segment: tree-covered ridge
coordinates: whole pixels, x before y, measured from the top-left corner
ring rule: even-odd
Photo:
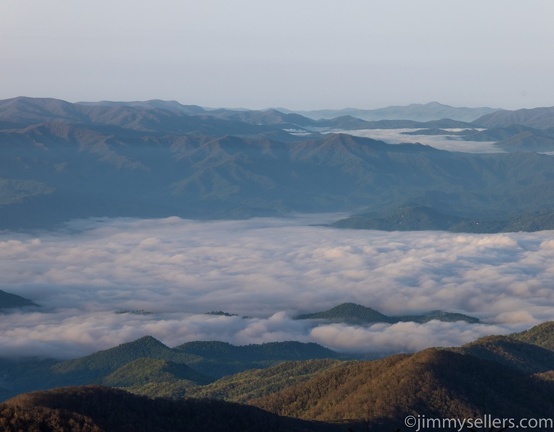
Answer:
[[[267,368],[283,361],[307,360],[316,359],[333,359],[344,358],[344,356],[336,352],[315,343],[302,343],[294,341],[274,342],[236,346],[224,342],[212,341],[197,341],[183,344],[173,348],[176,352],[184,354],[193,358],[188,364],[197,370],[207,375],[218,378],[251,369]]]
[[[199,373],[184,363],[177,363],[166,360],[156,359],[149,357],[142,357],[128,363],[101,379],[101,384],[113,387],[126,387],[142,385],[152,382],[160,383],[164,382],[181,381],[187,381],[193,384],[201,385],[211,383],[213,379]]]
[[[321,359],[317,360],[289,361],[264,369],[254,369],[224,377],[205,386],[193,388],[189,394],[191,397],[214,398],[243,403],[253,399],[269,395],[277,391],[295,384],[306,381],[326,370],[341,366],[346,361],[330,359]]]
[[[204,385],[222,377],[253,369],[267,368],[286,361],[320,359],[331,359],[344,358],[340,354],[316,344],[312,343],[307,344],[293,341],[241,346],[235,346],[221,342],[207,341],[186,343],[171,349],[150,335],[137,340],[79,358],[65,361],[46,360],[40,361],[33,359],[24,360],[0,359],[0,372],[4,377],[5,390],[0,389],[0,394],[5,398],[22,392],[71,385],[101,384],[132,389],[138,393],[154,396],[176,397],[188,394],[196,385]]]
[[[455,232],[486,233],[511,232],[524,231],[529,232],[554,229],[554,211],[547,209],[535,212],[531,212],[506,217],[508,218],[459,216],[443,212],[428,206],[402,206],[382,213],[367,213],[357,214],[334,222],[330,225],[337,228],[378,230],[389,231],[404,231],[437,230]]]
[[[464,321],[472,323],[478,323],[479,319],[464,314],[447,312],[437,310],[418,315],[410,315],[388,316],[381,313],[369,307],[353,303],[343,303],[325,311],[299,315],[294,318],[302,320],[307,319],[320,319],[334,321],[353,323],[375,323],[379,322],[388,323],[392,323],[409,321],[422,323],[434,320],[446,321],[450,322],[455,321]]]
[[[406,415],[448,418],[478,417],[487,414],[500,418],[548,418],[554,409],[554,370],[553,351],[541,345],[548,345],[554,334],[554,323],[547,322],[521,333],[504,336],[485,337],[459,348],[432,348],[413,354],[396,355],[374,361],[319,359],[278,363],[269,368],[249,370],[208,383],[190,364],[174,362],[166,359],[140,357],[125,364],[102,378],[105,384],[122,387],[137,394],[174,399],[177,404],[189,397],[220,399],[250,404],[271,412],[275,415],[293,417],[309,420],[336,421],[351,428],[355,432],[367,430],[389,432],[402,428],[402,421]],[[112,397],[126,401],[123,408],[118,401],[109,402],[111,407],[120,407],[128,425],[136,415],[135,402],[145,409],[157,410],[150,400],[107,389],[81,388],[60,390],[18,396],[0,407],[0,422],[11,427],[29,428],[72,421],[76,430],[117,430],[118,423],[100,423],[114,418],[103,418],[100,409],[96,411],[82,404],[96,404],[99,398],[110,401]],[[241,357],[235,352],[240,347],[214,342],[186,344],[195,354],[188,354],[169,348],[152,338],[147,337],[85,358],[80,365],[107,363],[107,354],[113,354],[117,359],[125,357],[124,352],[158,355],[174,351],[182,355],[213,355],[212,360],[223,353],[228,359]],[[32,362],[12,364],[12,370],[28,371],[31,378],[37,380],[57,365],[46,361],[34,369]],[[202,418],[205,400],[186,399],[192,408],[183,407],[184,412],[196,413],[194,418]],[[214,417],[227,414],[229,405],[209,402]],[[269,344],[261,353],[277,351],[278,345]],[[232,405],[236,412],[250,412],[242,405]],[[166,400],[157,399],[164,406],[177,407]],[[10,369],[1,363],[4,378]],[[282,347],[295,347],[296,343],[284,343]],[[20,407],[16,417],[13,400]],[[254,344],[246,350],[251,354],[255,352]],[[164,410],[166,416],[176,415]],[[40,430],[66,430],[62,429],[35,429]],[[177,417],[169,421],[180,421]]]
[[[206,358],[219,359],[223,359],[231,361],[247,361],[255,358],[259,360],[270,360],[281,359],[285,357],[289,360],[298,360],[322,358],[337,358],[341,356],[335,352],[316,343],[303,343],[294,341],[274,342],[268,342],[260,344],[251,344],[238,346],[223,342],[217,341],[195,341],[185,343],[174,348],[174,350]]]
[[[0,156],[4,162],[0,175],[0,228],[50,227],[70,219],[99,216],[212,218],[281,215],[293,212],[351,212],[366,208],[366,213],[377,213],[374,223],[386,225],[395,222],[387,213],[401,207],[429,207],[441,213],[474,221],[524,217],[542,211],[550,212],[554,197],[553,158],[538,154],[475,154],[447,152],[416,144],[389,145],[379,141],[337,133],[318,133],[322,127],[352,127],[351,122],[366,123],[362,120],[349,118],[321,122],[272,110],[260,112],[205,111],[196,107],[179,107],[170,103],[73,104],[49,99],[17,98],[0,102]],[[393,120],[363,127],[475,127],[446,119],[421,125],[416,122]],[[412,219],[426,230],[434,216],[420,214]],[[291,129],[302,130],[302,134],[289,133]]]
[[[480,359],[470,355],[457,353],[449,350],[428,349],[412,355],[398,355],[379,360],[349,364],[326,371],[305,382],[285,388],[271,395],[250,401],[254,405],[278,414],[306,419],[332,420],[365,419],[379,431],[379,425],[386,425],[391,430],[402,427],[402,422],[406,415],[424,415],[430,417],[453,418],[474,418],[488,414],[502,418],[549,417],[554,409],[554,386],[552,382],[539,379],[498,363]]]
[[[62,379],[66,379],[72,384],[87,384],[99,380],[131,362],[144,357],[156,359],[168,360],[183,363],[190,361],[190,357],[176,352],[163,344],[151,336],[146,336],[135,341],[127,343],[80,358],[73,360],[69,360],[58,363],[52,367],[52,372],[57,375]]]
[[[296,319],[320,319],[341,320],[365,322],[390,322],[390,318],[371,308],[353,303],[343,303],[325,311],[318,312],[307,314],[303,314],[296,316]]]
[[[158,399],[151,399],[112,388],[90,386],[67,388],[21,395],[0,405],[0,429],[4,432],[141,432],[200,432],[246,432],[286,431],[295,430],[301,432],[323,432],[337,430],[333,425],[322,423],[283,418],[254,407],[216,400],[205,399],[201,400],[189,399],[176,400]]]
[[[554,321],[548,321],[533,327],[526,331],[512,335],[515,339],[520,340],[524,342],[529,343],[540,346],[549,350],[554,351]]]
[[[471,355],[486,360],[502,364],[522,371],[529,374],[546,372],[554,369],[554,351],[530,341],[525,342],[520,340],[517,334],[506,336],[490,336],[482,338],[456,349],[456,351]]]

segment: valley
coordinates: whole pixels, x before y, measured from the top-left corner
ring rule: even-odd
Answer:
[[[549,281],[553,239],[552,110],[459,109],[433,104],[370,112],[302,112],[211,109],[165,101],[74,103],[53,99],[16,98],[0,102],[0,255],[2,259],[0,387],[0,424],[3,430],[40,430],[46,423],[81,431],[158,430],[226,430],[381,431],[404,430],[402,419],[410,415],[461,419],[491,414],[500,418],[546,418],[554,411],[552,297]],[[432,136],[428,146],[412,140]],[[375,133],[384,140],[360,136]],[[448,111],[454,118],[435,117]]]

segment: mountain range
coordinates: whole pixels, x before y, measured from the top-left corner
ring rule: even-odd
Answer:
[[[148,337],[79,359],[58,363],[42,362],[42,366],[19,362],[8,369],[3,359],[3,377],[13,376],[17,368],[27,367],[27,380],[35,382],[48,368],[59,374],[77,374],[109,387],[71,387],[18,395],[0,405],[0,423],[7,431],[16,430],[13,425],[44,423],[43,431],[61,431],[53,426],[72,422],[85,430],[122,431],[131,424],[151,421],[143,419],[141,412],[151,410],[149,416],[160,421],[160,429],[141,429],[139,424],[134,430],[168,430],[186,420],[198,430],[207,430],[213,419],[230,425],[219,430],[264,430],[270,418],[275,430],[320,430],[385,431],[404,430],[403,421],[409,415],[426,418],[482,419],[486,416],[518,422],[522,419],[549,419],[554,409],[554,322],[546,322],[523,332],[500,336],[488,336],[460,347],[448,348],[431,348],[412,354],[400,354],[372,361],[345,359],[323,348],[287,342],[283,344],[235,347],[217,342],[196,342],[171,349],[152,338]],[[245,370],[216,380],[194,370],[194,356],[247,364],[256,357],[277,359],[276,353],[283,353],[273,366]],[[294,353],[313,358],[284,361],[287,353]],[[473,430],[467,425],[455,424],[440,430]],[[127,393],[112,387],[118,387],[140,394],[159,398],[152,399]],[[553,425],[544,424],[536,430],[549,431]],[[236,414],[244,420],[237,423]],[[160,395],[173,399],[159,399]],[[516,430],[512,426],[503,430]]]
[[[0,229],[16,229],[53,226],[73,218],[129,216],[136,217],[235,218],[284,215],[293,212],[329,212],[372,213],[382,218],[399,208],[427,206],[440,213],[473,220],[527,217],[531,213],[550,211],[554,192],[553,161],[551,157],[535,153],[477,154],[448,152],[417,144],[394,145],[344,134],[321,133],[317,130],[364,120],[348,118],[316,121],[292,113],[286,114],[275,110],[259,111],[206,110],[173,102],[153,101],[141,103],[105,103],[75,104],[53,99],[17,98],[0,102]],[[388,127],[413,126],[418,122],[389,120]],[[432,121],[434,127],[460,125],[456,120]],[[484,121],[482,117],[470,124],[474,127]],[[388,121],[379,121],[381,128]]]
[[[351,116],[368,121],[391,120],[410,120],[424,122],[446,118],[466,122],[471,122],[485,115],[499,111],[499,109],[485,107],[475,108],[453,107],[435,102],[431,102],[426,104],[411,104],[407,106],[390,106],[390,107],[368,110],[349,108],[338,110],[328,110],[298,111],[297,113],[313,119],[331,119],[343,116]]]
[[[45,389],[72,385],[99,384],[117,387],[131,387],[145,393],[167,396],[188,394],[190,389],[197,385],[204,385],[222,377],[257,368],[267,368],[282,362],[319,359],[345,359],[345,356],[314,343],[303,343],[291,341],[239,346],[217,341],[202,341],[190,342],[170,348],[149,335],[137,340],[75,359],[62,361],[51,359],[22,358],[14,359],[8,358],[0,359],[0,371],[2,378],[0,385],[0,395],[5,397],[31,390]],[[170,383],[164,386],[160,383]]]
[[[486,114],[472,122],[484,128],[491,128],[506,127],[514,125],[519,125],[537,129],[550,129],[554,128],[554,107],[541,107],[530,109],[520,109],[511,111],[507,110],[500,110]]]
[[[170,348],[151,336],[146,336],[141,339],[83,357],[69,360],[23,358],[13,359],[0,357],[0,395],[7,396],[29,390],[54,388],[59,386],[97,384],[128,388],[152,396],[172,396],[190,394],[199,385],[206,385],[217,379],[253,369],[265,369],[284,362],[313,360],[318,369],[329,359],[337,360],[351,358],[374,358],[380,355],[346,355],[338,353],[314,343],[303,343],[291,341],[237,346],[222,341],[199,341],[189,342]],[[388,316],[368,307],[353,303],[343,303],[325,311],[299,315],[294,319],[361,325],[380,323],[416,322],[423,323],[433,320],[450,322],[463,321],[473,324],[479,323],[478,319],[464,314],[438,311],[408,315]],[[12,309],[38,305],[27,299],[1,291],[0,298],[18,299],[10,305]],[[210,312],[209,314],[233,316],[224,312]],[[133,313],[148,314],[144,310]],[[168,383],[160,387],[160,382]]]
[[[74,218],[107,217],[180,217],[204,219],[286,215],[295,212],[347,212],[354,215],[335,223],[335,227],[392,230],[434,229],[477,232],[554,229],[554,159],[548,153],[554,150],[554,109],[508,110],[452,108],[435,103],[370,111],[298,113],[275,109],[257,110],[209,109],[170,101],[70,103],[54,99],[18,98],[0,101],[0,230],[51,228]],[[554,408],[554,322],[546,322],[521,333],[485,337],[458,347],[438,347],[371,360],[339,353],[317,344],[291,341],[239,346],[220,341],[193,341],[170,348],[150,335],[72,360],[0,357],[0,430],[10,431],[269,431],[405,431],[404,418],[452,418],[551,419]],[[295,318],[361,325],[438,320],[478,323],[477,317],[437,310],[418,315],[389,316],[368,307],[346,302],[328,310],[307,313]],[[482,154],[449,152],[418,144],[392,144],[347,134],[354,129],[407,129],[472,141],[494,141],[500,153]],[[0,290],[0,310],[8,321],[10,311],[39,306],[24,298]],[[440,430],[475,430],[468,425],[455,424]],[[554,424],[545,423],[534,430],[553,430]]]

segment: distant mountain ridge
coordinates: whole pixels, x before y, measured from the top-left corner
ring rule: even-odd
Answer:
[[[411,315],[389,316],[383,314],[371,308],[353,303],[343,303],[328,310],[319,312],[299,315],[294,318],[301,320],[312,319],[319,319],[349,323],[386,323],[409,322],[407,321],[422,323],[434,320],[445,321],[449,322],[456,321],[465,321],[471,323],[478,323],[480,319],[463,314],[439,311],[433,311],[419,315]]]
[[[252,113],[275,113],[296,115],[297,119],[301,117],[312,120],[329,120],[341,117],[351,117],[367,121],[392,120],[410,120],[422,122],[445,119],[450,119],[463,122],[471,122],[485,115],[503,110],[497,108],[481,107],[474,108],[464,107],[455,107],[435,102],[431,102],[424,104],[411,104],[403,106],[392,106],[375,109],[365,109],[347,108],[335,110],[326,109],[320,110],[291,110],[284,108],[269,108],[261,110],[213,108],[207,108],[196,105],[183,105],[176,101],[149,100],[147,101],[111,101],[89,102],[78,102],[79,105],[96,106],[123,106],[149,108],[156,108],[180,112],[191,115],[204,114],[223,116],[238,115],[244,118],[250,117]],[[313,123],[301,119],[302,123],[313,125]]]
[[[0,129],[21,129],[21,127],[54,122],[74,125],[87,126],[109,125],[142,132],[163,131],[171,133],[192,133],[219,134],[232,133],[238,135],[260,133],[276,133],[283,130],[294,129],[313,131],[328,129],[358,129],[428,127],[471,127],[470,123],[449,118],[432,116],[429,120],[416,120],[401,117],[381,118],[374,120],[368,120],[350,115],[341,114],[332,118],[315,120],[293,112],[283,112],[275,109],[255,110],[206,109],[193,105],[182,105],[175,101],[113,102],[109,101],[72,103],[56,99],[19,97],[0,101]],[[423,106],[418,106],[412,109],[416,111]]]
[[[383,108],[367,110],[363,109],[348,108],[336,110],[325,110],[295,111],[299,114],[315,119],[330,119],[342,116],[347,115],[368,121],[389,120],[411,120],[423,122],[447,118],[460,121],[471,122],[484,115],[498,111],[500,109],[484,107],[476,108],[454,107],[436,102],[432,102],[425,104],[412,104],[405,106],[392,106]]]
[[[429,206],[400,206],[402,207],[379,214],[357,214],[337,221],[331,224],[332,227],[350,229],[362,229],[390,231],[409,231],[436,230],[454,232],[487,233],[510,232],[524,231],[529,232],[554,229],[554,210],[545,210],[517,215],[502,220],[489,217],[481,218],[461,217],[441,212]]]
[[[492,128],[495,127],[505,127],[513,125],[519,125],[539,129],[545,129],[554,128],[554,107],[539,107],[541,108],[523,109],[515,110],[511,111],[507,110],[500,110],[483,116],[473,121],[473,124],[478,127]]]
[[[280,216],[294,212],[382,212],[404,206],[427,206],[458,217],[486,218],[513,217],[550,210],[549,203],[554,202],[554,159],[535,154],[477,154],[448,152],[417,144],[391,144],[341,133],[317,133],[318,128],[349,126],[400,127],[417,126],[417,122],[405,120],[387,120],[371,123],[351,117],[320,122],[274,110],[258,111],[215,110],[206,112],[172,102],[74,104],[54,99],[17,98],[0,102],[0,229],[21,229],[53,226],[71,219],[97,217],[160,217],[177,216],[196,219],[241,218],[256,216]],[[443,120],[418,124],[423,127],[456,127],[461,122]]]

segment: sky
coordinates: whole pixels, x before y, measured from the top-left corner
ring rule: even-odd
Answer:
[[[362,352],[368,354],[411,352],[433,346],[458,346],[486,335],[518,332],[551,318],[554,305],[553,275],[554,231],[481,235],[426,231],[414,232],[393,232],[342,230],[313,225],[337,219],[340,215],[312,215],[278,219],[263,218],[240,221],[191,221],[174,217],[156,220],[106,219],[73,221],[57,231],[28,233],[0,232],[0,269],[3,290],[29,298],[42,307],[0,315],[0,343],[3,355],[31,355],[72,358],[151,335],[171,347],[193,340],[221,340],[239,345],[290,340],[318,343],[341,352]],[[482,319],[480,324],[432,321],[423,325],[410,322],[364,326],[293,320],[297,314],[325,310],[345,302],[355,302],[389,315],[416,314],[438,309],[464,313]],[[239,316],[205,315],[210,311],[225,311]],[[142,309],[150,314],[116,313]]]
[[[0,5],[0,99],[22,96],[59,98],[73,102],[81,101],[165,99],[207,107],[250,108],[284,107],[295,110],[354,107],[366,109],[435,101],[455,106],[507,108],[512,109],[554,105],[554,58],[549,49],[554,36],[554,2],[550,0],[394,0],[388,1],[366,0],[193,0],[98,0],[87,2],[68,0],[1,0]]]

